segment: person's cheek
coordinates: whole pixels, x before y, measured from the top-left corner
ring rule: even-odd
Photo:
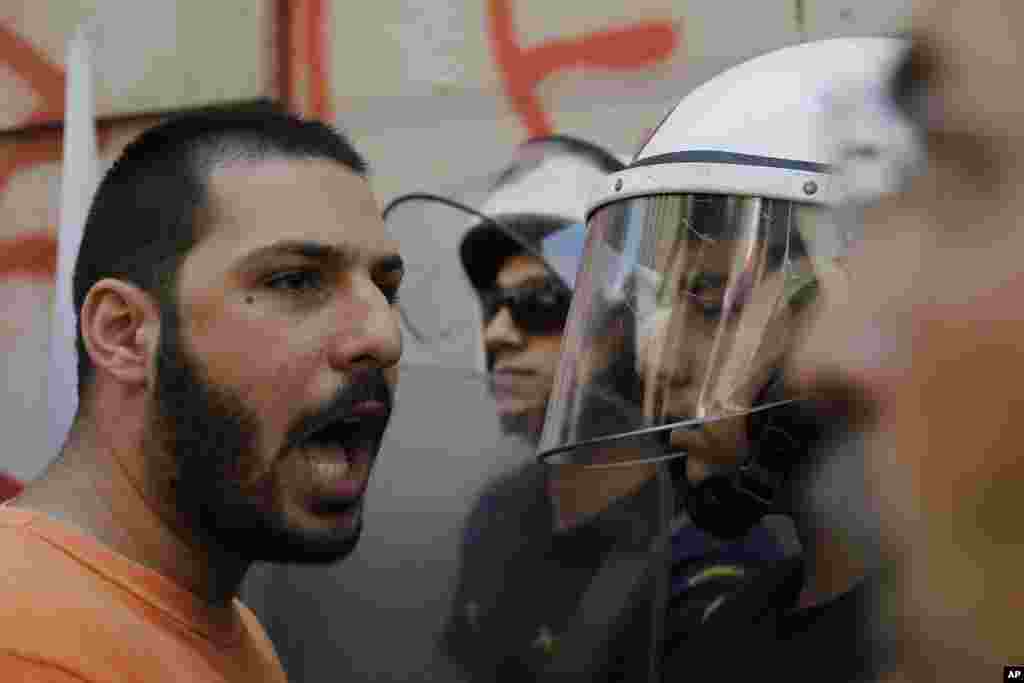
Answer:
[[[917,519],[915,524],[903,523],[903,541],[907,550],[907,589],[930,620],[963,621],[970,614],[980,641],[1007,655],[1013,647],[1014,616],[1019,610],[1019,568],[1024,561],[1024,546],[1018,524],[1019,484],[1024,481],[1024,465],[1020,464],[1019,445],[1024,438],[1016,387],[1000,378],[1016,374],[1022,363],[1014,343],[1024,331],[1016,320],[995,324],[971,317],[969,308],[946,307],[922,322],[922,337],[930,342],[921,345],[890,424],[896,438],[888,455],[896,464],[888,469],[890,496],[905,499],[904,519]]]
[[[537,340],[538,352],[543,357],[542,370],[546,377],[550,377],[552,382],[557,370],[560,358],[560,353],[562,341],[562,334],[555,334],[549,335]]]
[[[384,377],[386,382],[392,391],[392,393],[397,389],[400,377],[399,368],[398,365],[386,368],[383,371]]]
[[[311,348],[295,348],[279,341],[274,347],[265,347],[266,353],[249,355],[235,390],[245,407],[254,417],[258,432],[255,451],[247,454],[248,464],[245,484],[250,487],[262,486],[267,480],[284,475],[291,469],[289,461],[295,455],[284,451],[287,435],[304,415],[314,412],[327,403],[339,388],[339,379],[336,374],[327,371],[323,355]],[[284,486],[284,482],[279,482],[278,487]]]

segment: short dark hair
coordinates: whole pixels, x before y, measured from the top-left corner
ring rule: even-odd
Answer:
[[[216,166],[236,160],[295,159],[325,159],[339,163],[360,176],[368,174],[365,161],[339,132],[320,122],[308,121],[272,108],[255,108],[244,110],[209,110],[181,115],[149,129],[129,144],[106,174],[96,192],[87,217],[73,277],[73,299],[76,311],[79,399],[83,399],[96,371],[86,351],[80,328],[80,313],[89,289],[103,278],[116,278],[133,284],[157,298],[161,306],[174,305],[178,271],[187,253],[203,237],[201,216],[208,200],[207,179]]]

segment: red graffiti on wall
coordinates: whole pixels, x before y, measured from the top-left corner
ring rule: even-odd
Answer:
[[[488,0],[488,32],[494,57],[513,108],[531,137],[553,133],[552,122],[535,90],[538,84],[556,72],[574,68],[594,68],[632,70],[647,68],[669,60],[680,40],[675,25],[669,21],[638,23],[545,42],[529,48],[522,47],[516,34],[512,0]],[[330,121],[334,118],[328,66],[330,61],[329,0],[277,0],[278,44],[278,83],[281,98],[289,109],[304,116]],[[41,103],[23,124],[62,119],[63,114],[65,81],[63,69],[55,64],[11,28],[0,22],[0,60],[29,84]],[[0,280],[13,275],[53,278],[56,247],[50,231],[41,227],[0,243]],[[15,173],[34,165],[61,160],[61,135],[54,131],[19,143],[8,157],[0,159],[0,196]],[[102,146],[109,131],[101,124],[99,141]]]
[[[41,103],[22,125],[62,120],[64,114],[65,74],[61,66],[55,65],[12,29],[0,22],[0,62],[7,65],[33,89]],[[0,240],[0,281],[13,276],[24,278],[49,280],[55,276],[57,246],[51,230],[43,225],[20,234],[15,238]],[[12,144],[10,154],[0,158],[0,198],[5,193],[11,180],[19,171],[46,163],[59,162],[62,154],[62,130],[40,130],[37,134]],[[101,123],[97,127],[97,145],[101,151],[110,139],[111,126]]]
[[[63,70],[51,62],[28,41],[24,39],[12,29],[0,21],[0,59],[25,80],[42,101],[41,105],[34,111],[24,123],[30,124],[53,120],[58,120],[63,116],[65,87]]]
[[[329,77],[329,25],[328,0],[279,0],[280,44],[279,48],[280,68],[279,73],[281,96],[289,109],[305,116],[330,121],[334,118]],[[65,77],[63,67],[55,64],[12,28],[0,21],[0,60],[29,85],[40,101],[33,113],[20,124],[25,125],[62,120],[64,111]],[[0,281],[12,277],[47,280],[54,278],[56,266],[56,243],[51,230],[44,226],[34,227],[10,239],[0,240]],[[45,163],[60,161],[62,152],[61,131],[40,131],[38,135],[16,143],[8,156],[0,158],[0,197],[5,192],[12,178],[20,171]],[[111,126],[100,123],[98,127],[98,145],[102,150],[110,136]]]
[[[570,68],[599,68],[619,70],[631,70],[645,68],[664,62],[673,54],[678,42],[677,30],[671,22],[650,22],[606,29],[576,37],[552,40],[530,48],[521,47],[516,36],[511,0],[489,0],[489,34],[495,60],[502,74],[506,90],[512,105],[531,137],[551,134],[554,130],[551,121],[535,91],[537,85],[553,73]]]
[[[28,233],[21,233],[16,237],[0,241],[0,281],[15,276],[30,279],[52,279],[56,271],[56,241],[48,231],[36,231]]]
[[[29,124],[58,119],[63,116],[65,85],[64,72],[12,29],[0,22],[0,62],[4,63],[29,84],[42,102],[24,123]],[[44,230],[23,235],[0,243],[0,281],[14,274],[35,278],[51,279],[55,273],[56,243],[50,234]],[[61,155],[61,139],[59,134],[42,134],[37,138],[18,143],[8,158],[0,160],[0,197],[4,193],[10,180],[20,169],[59,160]]]

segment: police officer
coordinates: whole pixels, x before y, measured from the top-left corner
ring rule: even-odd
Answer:
[[[564,678],[566,670],[588,680],[652,678],[660,639],[660,608],[668,556],[674,553],[687,567],[709,570],[707,583],[689,592],[689,608],[706,605],[736,584],[745,569],[782,557],[782,547],[766,527],[735,543],[723,543],[688,524],[674,527],[665,484],[654,466],[598,469],[546,466],[528,461],[488,483],[467,519],[452,612],[441,646],[472,680],[534,680],[547,675]],[[623,169],[622,163],[598,147],[577,139],[558,136],[533,140],[520,147],[513,162],[501,170],[479,213],[462,206],[469,228],[458,244],[459,259],[479,304],[483,371],[504,431],[535,448],[555,377],[572,292],[584,246],[583,200],[609,173]],[[590,351],[594,366],[613,382],[606,360],[636,345],[631,326],[622,324]],[[439,206],[456,207],[458,203],[439,197],[421,211],[435,216],[427,222],[391,219],[430,199],[423,194],[396,199],[388,210],[389,224],[438,225]],[[413,337],[437,335],[437,317],[457,329],[459,312],[442,309],[431,320],[424,319],[425,301],[404,301],[410,326],[424,328]],[[565,648],[588,647],[586,662],[562,658]],[[607,424],[616,414],[593,403],[595,419]],[[624,383],[632,382],[631,373],[620,373]]]
[[[662,676],[705,674],[731,679],[747,672],[787,674],[790,680],[873,680],[883,657],[872,626],[877,593],[870,546],[827,525],[814,507],[814,485],[825,446],[841,429],[786,384],[784,370],[823,306],[843,295],[848,283],[842,261],[853,237],[827,208],[843,197],[845,183],[832,172],[837,150],[827,124],[845,92],[867,93],[905,49],[901,40],[869,38],[820,41],[778,50],[724,72],[687,95],[663,121],[628,168],[607,178],[588,209],[588,245],[576,290],[554,396],[550,403],[538,454],[542,461],[596,470],[624,465],[607,451],[632,454],[636,467],[667,466],[679,497],[677,504],[700,526],[722,537],[739,537],[770,512],[792,517],[803,545],[802,554],[745,579],[741,590],[724,594],[696,616],[675,602],[681,592],[671,591],[666,608]],[[607,362],[619,373],[633,371],[632,394],[594,370],[592,360],[614,311],[625,312],[635,330],[635,346]],[[593,418],[613,411],[617,420]],[[849,503],[865,508],[855,494]]]

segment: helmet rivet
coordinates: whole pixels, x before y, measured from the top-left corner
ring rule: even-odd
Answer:
[[[816,182],[812,181],[807,181],[803,186],[803,190],[806,195],[811,195],[815,194],[818,190],[818,186]]]
[[[621,190],[623,186],[623,182],[621,178],[616,181],[616,182],[614,187],[616,192]]]

